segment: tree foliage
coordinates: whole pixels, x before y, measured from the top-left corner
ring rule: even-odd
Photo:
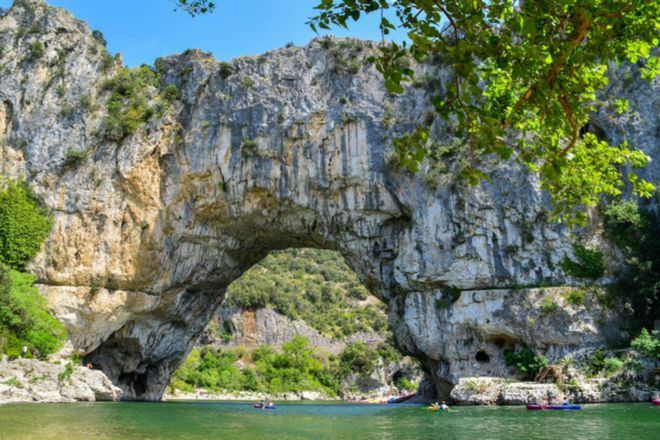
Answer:
[[[606,234],[623,251],[626,261],[626,266],[620,275],[618,283],[618,289],[613,289],[624,304],[624,310],[628,311],[635,319],[630,319],[633,328],[637,329],[642,326],[652,327],[660,314],[660,246],[660,223],[653,214],[639,208],[635,201],[624,201],[618,200],[611,203],[603,210],[603,214]]]
[[[533,379],[539,372],[543,368],[548,365],[548,360],[543,355],[539,354],[537,355],[528,348],[523,348],[516,351],[508,351],[504,353],[505,361],[507,365],[512,366],[518,371],[524,379]]]
[[[290,250],[273,252],[228,287],[226,303],[246,308],[258,308],[269,307],[281,314],[293,319],[301,319],[327,337],[339,338],[363,331],[372,331],[383,333],[388,329],[383,304],[361,303],[369,297],[369,293],[360,283],[356,276],[345,263],[339,253],[326,250],[304,249],[288,249]]]
[[[26,184],[14,181],[4,182],[4,188],[0,190],[0,262],[18,270],[23,269],[26,263],[34,257],[39,251],[42,243],[49,234],[52,222],[45,209],[36,199]]]
[[[225,349],[219,349],[209,346],[194,349],[173,376],[170,388],[190,392],[200,387],[214,392],[227,391],[254,391],[268,393],[276,393],[310,391],[318,391],[333,396],[341,393],[342,382],[350,373],[357,373],[364,377],[369,376],[377,366],[379,361],[392,362],[399,360],[401,356],[387,357],[382,354],[392,349],[390,345],[383,344],[375,349],[363,343],[348,344],[343,352],[338,356],[329,355],[310,345],[308,339],[302,336],[297,336],[282,346],[279,350],[269,345],[263,345],[251,351],[241,347]],[[408,389],[414,386],[408,382],[402,381],[402,387]]]
[[[45,300],[36,288],[32,287],[35,280],[34,276],[7,269],[0,264],[0,352],[16,358],[21,354],[23,345],[28,347],[28,355],[43,358],[60,348],[66,336],[66,332],[62,324],[50,315],[45,308]]]
[[[583,208],[593,206],[605,195],[619,195],[626,180],[636,194],[649,198],[655,186],[639,177],[634,170],[646,166],[650,157],[625,141],[612,145],[590,133],[580,135],[591,113],[601,104],[609,105],[621,113],[630,110],[627,100],[597,95],[608,83],[607,70],[625,61],[640,65],[640,76],[650,81],[660,73],[660,60],[651,50],[657,46],[660,26],[660,1],[638,0],[317,0],[317,14],[308,21],[313,30],[328,30],[335,26],[348,28],[350,23],[372,13],[380,13],[380,28],[384,38],[398,26],[407,32],[409,44],[383,44],[375,66],[382,73],[387,90],[395,94],[403,93],[405,83],[413,81],[415,73],[407,59],[425,62],[440,60],[454,70],[450,77],[437,83],[431,99],[435,114],[424,116],[414,131],[392,142],[400,164],[415,172],[424,160],[434,160],[429,133],[432,122],[438,117],[446,121],[457,138],[462,140],[454,166],[449,170],[474,185],[486,177],[489,162],[513,160],[539,175],[542,187],[548,191],[554,204],[554,219],[577,223],[587,221]],[[213,11],[215,4],[209,0],[176,0],[177,4],[192,15]]]
[[[656,330],[649,332],[645,329],[642,329],[640,335],[631,342],[631,346],[644,355],[655,359],[660,360],[660,331]]]
[[[210,0],[174,0],[175,5],[177,9],[181,9],[189,14],[194,17],[194,16],[211,12],[215,9],[216,5],[214,1]]]
[[[532,0],[441,0],[321,0],[317,6],[318,14],[309,21],[313,29],[329,29],[333,26],[345,27],[369,13],[381,13],[381,30],[385,36],[396,27],[388,18],[393,12],[407,33],[410,45],[384,44],[376,63],[390,93],[403,93],[405,82],[413,80],[414,72],[403,60],[411,56],[420,63],[438,58],[453,68],[453,74],[435,90],[431,99],[436,115],[449,122],[463,143],[455,171],[474,185],[487,176],[484,171],[489,160],[514,160],[539,174],[542,186],[548,190],[554,203],[555,218],[583,222],[586,216],[578,208],[595,205],[602,195],[617,195],[621,192],[623,167],[644,167],[650,158],[624,142],[613,146],[590,133],[579,135],[599,101],[598,92],[609,82],[606,74],[609,67],[625,61],[641,64],[641,76],[651,81],[660,71],[660,61],[650,53],[657,44],[660,25],[660,2],[640,0]],[[419,129],[393,143],[402,164],[414,172],[429,153],[429,121],[420,121]],[[626,176],[637,195],[650,196],[654,187],[631,172]],[[625,110],[628,103],[618,101],[617,108]]]

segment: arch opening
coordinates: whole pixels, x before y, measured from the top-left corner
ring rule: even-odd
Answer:
[[[264,396],[309,398],[338,397],[350,399],[383,397],[396,393],[409,393],[417,389],[421,378],[421,371],[416,361],[401,355],[395,347],[388,321],[386,304],[371,294],[337,251],[309,248],[290,248],[271,252],[228,286],[225,299],[201,334],[197,343],[180,367],[174,373],[168,387],[168,397],[180,397],[199,392],[235,394],[249,392]],[[294,376],[290,371],[292,366],[298,371]]]

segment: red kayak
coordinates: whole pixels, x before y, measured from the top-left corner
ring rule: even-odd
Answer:
[[[277,407],[274,405],[269,405],[255,404],[252,406],[256,409],[274,409]]]
[[[578,405],[571,405],[573,404],[565,405],[539,405],[531,404],[526,406],[528,410],[580,410],[582,406]]]
[[[660,399],[653,399],[652,402],[653,405],[657,405],[660,406]]]

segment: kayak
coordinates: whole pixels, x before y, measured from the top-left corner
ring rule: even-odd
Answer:
[[[446,412],[450,412],[449,411],[448,409],[444,410],[440,408],[428,407],[426,407],[424,408],[430,411]]]
[[[652,402],[653,405],[660,405],[660,399],[653,399]]]
[[[252,406],[256,409],[272,409],[272,410],[276,409],[276,406],[274,405],[269,405],[255,404]]]
[[[580,410],[582,406],[573,404],[565,405],[537,405],[531,404],[526,406],[528,410]]]

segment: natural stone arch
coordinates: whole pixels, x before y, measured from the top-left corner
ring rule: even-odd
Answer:
[[[271,251],[293,247],[308,247],[338,250],[366,287],[380,299],[387,301],[392,283],[393,263],[403,231],[410,226],[410,219],[386,186],[383,174],[374,173],[373,159],[369,158],[366,124],[350,123],[338,128],[315,114],[310,124],[296,124],[296,144],[286,147],[287,140],[273,139],[262,136],[257,147],[271,152],[267,159],[257,154],[247,155],[241,151],[242,136],[236,135],[236,127],[219,127],[218,156],[230,160],[218,163],[218,170],[213,173],[214,163],[204,163],[205,170],[187,171],[186,179],[171,184],[178,186],[169,204],[161,209],[159,230],[175,231],[175,236],[152,238],[149,242],[180,241],[165,259],[161,253],[159,281],[167,284],[159,289],[159,304],[149,313],[128,322],[84,359],[101,368],[123,388],[127,398],[155,399],[159,397],[174,370],[221,301],[227,286]],[[165,186],[180,165],[168,156],[160,174]],[[281,157],[291,154],[290,164]],[[154,178],[148,177],[139,181],[152,182]],[[311,144],[321,139],[322,146]],[[177,212],[187,213],[177,218]],[[285,184],[297,189],[286,189]],[[187,235],[192,228],[194,235]]]
[[[234,73],[228,77],[215,59],[196,50],[158,61],[163,84],[176,84],[182,95],[163,116],[154,118],[121,143],[97,137],[105,112],[78,112],[72,120],[63,119],[54,81],[67,85],[67,100],[77,102],[93,89],[101,107],[109,97],[100,85],[117,71],[117,65],[104,72],[104,54],[87,25],[39,0],[19,0],[0,20],[13,39],[0,76],[0,102],[12,109],[6,135],[0,141],[0,168],[15,178],[24,178],[54,214],[52,234],[29,269],[39,277],[40,289],[59,318],[67,325],[73,345],[126,390],[126,398],[158,399],[170,375],[221,300],[225,287],[270,249],[303,246],[338,249],[371,292],[389,304],[391,325],[401,351],[419,359],[440,393],[446,396],[459,378],[477,374],[508,375],[500,355],[487,364],[474,366],[474,352],[496,336],[561,355],[576,351],[576,334],[564,320],[530,327],[545,289],[503,289],[515,285],[565,282],[559,262],[573,251],[563,227],[547,221],[547,203],[533,176],[506,163],[490,171],[492,180],[471,188],[451,177],[408,173],[390,163],[391,140],[420,124],[429,109],[427,89],[410,86],[402,96],[392,98],[384,88],[380,74],[366,61],[354,75],[335,68],[348,58],[367,60],[376,43],[330,39],[232,61]],[[638,115],[646,123],[628,127],[639,146],[652,153],[658,124],[657,83],[628,92],[634,100],[647,102]],[[597,347],[617,328],[610,315],[597,317],[581,311],[580,346]],[[34,37],[49,46],[42,60],[23,64]],[[433,143],[452,144],[452,129],[437,123],[430,134]],[[418,74],[447,78],[452,73],[443,65],[415,65]],[[84,149],[90,154],[81,167],[63,167],[67,153]],[[42,34],[20,36],[15,23],[45,23]],[[63,71],[53,75],[59,52],[67,55]],[[658,176],[656,160],[646,176]],[[612,115],[599,114],[599,119],[610,122]]]

